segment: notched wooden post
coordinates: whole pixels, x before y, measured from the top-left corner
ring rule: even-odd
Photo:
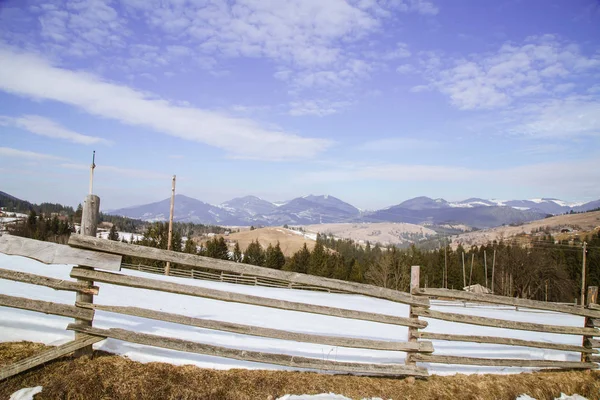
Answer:
[[[598,286],[589,286],[587,292],[587,304],[588,308],[591,304],[598,304]],[[582,345],[586,348],[590,349],[593,347],[592,343],[593,337],[589,336],[583,336],[583,341]],[[585,317],[584,327],[594,327],[593,319],[589,317]],[[581,353],[581,362],[590,362],[590,353]]]
[[[81,226],[80,231],[82,235],[96,237],[99,213],[100,197],[91,194],[86,197],[83,208]],[[76,292],[76,303],[93,303],[93,295],[88,293]],[[88,345],[77,350],[73,353],[76,357],[92,355],[93,350],[92,345]],[[79,319],[75,319],[75,323],[90,327],[92,326],[92,321],[87,321]],[[91,288],[93,285],[93,281],[77,279],[77,281]],[[81,333],[75,332],[75,339],[81,339],[82,335]],[[87,267],[79,267],[81,268],[94,269]]]
[[[417,293],[420,287],[420,266],[411,266],[411,272],[410,293],[413,294]],[[418,338],[417,334],[418,332],[418,328],[410,327],[408,329],[408,342],[417,342]],[[416,365],[416,361],[414,361],[412,357],[412,353],[407,353],[406,360],[406,365]],[[419,316],[413,313],[413,306],[411,305],[409,309],[409,318],[418,320]]]

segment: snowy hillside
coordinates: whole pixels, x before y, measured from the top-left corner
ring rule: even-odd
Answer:
[[[238,304],[152,291],[100,284],[100,294],[93,299],[96,304],[134,306],[191,316],[307,333],[387,340],[406,340],[407,328],[398,326]],[[406,354],[400,352],[345,348],[256,337],[216,331],[97,311],[93,325],[99,328],[119,328],[224,346],[267,352],[277,352],[326,360],[381,363],[403,362]],[[365,311],[374,311],[391,315],[408,316],[408,307],[397,303],[355,295],[333,294],[247,286],[144,274],[127,270],[128,274],[266,297]],[[73,333],[64,329],[71,319],[9,308],[0,307],[0,341],[27,340],[57,345],[72,339]],[[124,355],[134,360],[145,362],[158,361],[176,364],[193,364],[201,367],[221,369],[238,368],[261,369],[286,369],[284,367],[205,356],[155,348],[108,339],[94,346],[99,349]],[[560,360],[579,361],[579,353],[498,345],[434,341],[435,353],[461,356]],[[508,307],[476,306],[463,307],[460,303],[434,302],[432,308],[443,311],[539,323],[582,326],[583,318],[547,312],[529,312]],[[577,345],[581,344],[581,336],[535,333],[465,325],[429,319],[428,331],[461,334],[492,335]],[[73,305],[75,294],[0,279],[0,293],[22,297],[24,292],[31,298]],[[70,265],[45,265],[25,258],[0,254],[0,267],[63,279],[69,279]],[[424,364],[431,373],[440,374],[493,372],[498,373],[522,372],[529,369]]]

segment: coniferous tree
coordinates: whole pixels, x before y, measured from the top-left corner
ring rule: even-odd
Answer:
[[[112,224],[111,228],[108,235],[108,240],[117,241],[119,240],[119,235],[116,228],[116,225]]]
[[[184,250],[182,250],[186,253],[191,254],[197,254],[197,246],[194,240],[190,238],[188,238],[185,243]]]
[[[265,262],[265,254],[260,244],[257,239],[256,241],[252,241],[248,246],[244,254],[243,261],[245,263],[259,266],[263,266]]]
[[[265,262],[264,266],[268,268],[276,269],[281,270],[285,264],[285,256],[281,250],[279,240],[275,247],[269,244],[265,254]]]
[[[236,240],[233,253],[233,261],[238,262],[242,262],[243,256],[238,242]]]

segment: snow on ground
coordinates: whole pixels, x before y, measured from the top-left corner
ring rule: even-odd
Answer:
[[[14,393],[10,396],[9,400],[33,400],[35,395],[42,392],[43,387],[41,386],[37,386],[35,387],[27,388],[23,388]]]
[[[141,240],[143,238],[143,234],[134,233],[126,232],[118,232],[120,242],[124,239],[128,242],[131,242],[131,237],[135,241]],[[99,232],[97,236],[100,238],[104,239],[108,239],[108,235],[109,233],[110,232],[107,231],[103,232]]]
[[[122,287],[100,283],[100,292],[93,301],[99,304],[133,306],[197,317],[298,332],[372,339],[406,341],[408,328],[398,326],[240,304],[146,290]],[[379,363],[403,363],[406,355],[402,352],[356,349],[287,341],[210,330],[129,316],[97,311],[93,326],[100,328],[120,328],[146,333],[168,336],[222,346],[339,361]],[[162,276],[127,270],[126,274],[272,298],[401,316],[408,316],[408,306],[388,301],[356,295],[335,294],[249,286]],[[0,342],[26,340],[58,345],[73,339],[73,332],[64,329],[72,319],[10,308],[0,307]],[[108,339],[95,345],[95,348],[124,355],[134,360],[143,362],[160,361],[178,365],[191,364],[207,368],[290,369],[285,367],[186,353]],[[580,353],[487,344],[434,341],[435,354],[480,357],[538,359],[579,361]],[[524,310],[498,306],[468,306],[458,303],[434,301],[431,308],[436,310],[520,321],[573,326],[583,326],[583,318],[555,313]],[[426,319],[430,324],[427,330],[432,332],[513,337],[523,339],[581,345],[581,336],[551,334],[483,327]],[[0,293],[73,305],[75,294],[7,280],[0,280]],[[0,267],[62,279],[69,279],[70,265],[45,265],[29,259],[0,254]],[[422,364],[435,374],[474,373],[512,373],[532,370],[527,368],[511,368]]]

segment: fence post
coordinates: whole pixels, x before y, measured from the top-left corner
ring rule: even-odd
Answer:
[[[83,205],[81,226],[80,231],[82,235],[96,237],[99,212],[100,199],[98,196],[89,194],[86,198]],[[93,303],[93,295],[85,293],[77,292],[76,295],[76,302],[87,303]],[[91,355],[93,351],[92,345],[90,345],[74,351],[75,358],[76,357]],[[92,327],[92,322],[78,319],[75,319],[75,323]],[[78,282],[82,282],[89,287],[93,287],[93,281],[77,279]],[[81,338],[82,334],[75,332],[75,339]],[[88,267],[80,267],[84,269]]]
[[[587,290],[587,305],[594,304],[598,304],[598,286],[590,286]],[[593,348],[590,340],[594,337],[587,336],[583,336],[583,341],[582,345],[589,349]],[[590,353],[581,353],[581,362],[590,362]],[[591,318],[585,317],[584,327],[594,327],[594,325]]]
[[[416,265],[411,267],[411,271],[410,292],[412,294],[418,291],[420,287],[420,266]],[[417,342],[418,340],[417,333],[419,328],[408,327],[408,342]],[[406,365],[416,365],[416,361],[412,360],[411,353],[407,353],[406,360]],[[411,304],[409,307],[409,318],[417,319],[418,321],[418,316],[413,313],[413,307]]]

